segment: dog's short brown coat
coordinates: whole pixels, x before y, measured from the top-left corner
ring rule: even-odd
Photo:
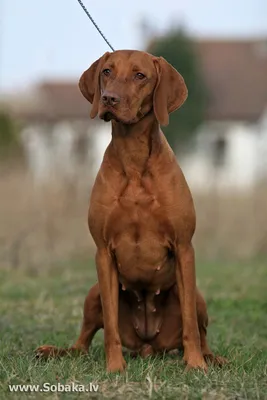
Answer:
[[[180,338],[184,351],[184,358],[188,368],[207,368],[203,343],[200,326],[206,328],[206,310],[200,307],[201,323],[198,325],[197,301],[202,304],[202,298],[197,295],[194,252],[192,241],[196,221],[193,200],[188,186],[174,154],[160,129],[160,125],[168,125],[170,113],[178,109],[186,100],[187,88],[181,75],[165,60],[140,51],[123,50],[105,54],[83,73],[79,86],[84,97],[92,104],[91,115],[112,122],[112,140],[107,148],[91,194],[88,222],[90,231],[97,247],[96,262],[99,286],[101,312],[89,312],[97,318],[99,314],[104,328],[106,357],[108,372],[121,371],[126,367],[122,352],[122,342],[130,348],[134,337],[138,341],[139,347],[163,339],[158,347],[162,351],[169,349],[167,332],[174,330],[174,334]],[[163,307],[164,298],[170,299],[175,287],[179,297]],[[124,318],[119,318],[121,306],[125,308]],[[173,303],[178,308],[173,312]],[[86,336],[86,328],[81,334]],[[130,308],[125,307],[130,302]]]
[[[156,307],[156,312],[161,315],[160,324],[155,327],[158,331],[157,335],[153,336],[150,341],[147,337],[143,339],[140,336],[139,327],[135,318],[136,313],[140,304],[137,297],[133,296],[129,291],[123,291],[121,286],[119,293],[119,331],[122,344],[126,349],[131,350],[130,356],[135,357],[138,355],[144,358],[156,354],[171,353],[178,350],[183,350],[182,319],[178,293],[176,284],[171,289],[158,295]],[[37,350],[38,355],[46,358],[51,357],[60,357],[68,354],[83,353],[87,352],[94,336],[98,330],[104,328],[102,308],[99,287],[96,283],[90,290],[84,302],[84,314],[81,332],[77,341],[71,348],[59,348],[49,345],[40,346]],[[204,359],[215,365],[221,366],[226,363],[226,359],[219,356],[214,356],[207,343],[207,334],[208,318],[205,301],[199,291],[197,291],[197,312],[198,326],[200,335],[201,349]]]

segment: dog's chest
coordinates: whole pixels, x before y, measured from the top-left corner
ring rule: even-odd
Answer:
[[[145,283],[149,282],[156,286],[158,286],[160,280],[165,281],[170,281],[173,274],[173,264],[169,259],[169,254],[168,249],[171,226],[156,190],[154,193],[136,182],[128,186],[115,201],[111,211],[106,221],[104,232],[105,238],[114,252],[116,258],[118,270],[122,281],[129,283],[139,280]]]
[[[128,236],[135,242],[140,242],[142,236],[146,235],[148,231],[153,234],[157,234],[158,229],[163,217],[160,212],[162,206],[156,190],[153,190],[153,187],[148,187],[142,184],[142,182],[135,180],[137,181],[131,181],[113,200],[110,212],[106,219],[105,230],[105,235],[107,240],[111,239],[113,243],[118,236]]]

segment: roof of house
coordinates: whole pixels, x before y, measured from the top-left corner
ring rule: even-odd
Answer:
[[[42,93],[47,105],[47,112],[51,115],[56,115],[60,118],[89,118],[89,111],[91,107],[90,103],[84,98],[79,89],[78,82],[46,82],[42,83],[39,87],[40,92]]]
[[[266,40],[252,40],[240,41],[228,40],[204,40],[196,42],[196,50],[198,54],[203,75],[209,95],[209,99],[208,106],[206,111],[208,119],[217,120],[243,120],[250,121],[258,119],[262,114],[267,105],[267,37]]]
[[[12,113],[20,118],[28,120],[46,120],[77,119],[89,119],[89,115],[91,106],[88,102],[82,95],[79,89],[76,81],[46,81],[48,82],[43,82],[36,86],[32,92],[28,93],[26,99],[22,93],[8,99],[9,107]]]

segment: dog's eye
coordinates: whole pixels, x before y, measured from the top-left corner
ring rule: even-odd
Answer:
[[[138,72],[135,77],[140,80],[141,80],[145,78],[145,75],[139,72]]]
[[[105,69],[102,71],[104,75],[109,76],[111,72],[111,70],[109,69]]]

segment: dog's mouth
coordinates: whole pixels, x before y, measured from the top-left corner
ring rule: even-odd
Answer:
[[[112,120],[118,121],[118,119],[114,112],[112,110],[108,109],[103,111],[99,114],[99,118],[105,121],[106,122],[108,122]]]
[[[116,118],[114,114],[112,112],[108,111],[104,113],[102,117],[101,115],[100,118],[104,120],[106,122],[108,122],[115,119],[116,121]]]
[[[109,108],[104,110],[99,114],[99,118],[105,121],[106,122],[108,122],[112,120],[128,125],[132,124],[136,122],[136,118],[130,119],[126,119],[118,117],[118,116],[113,109]]]

